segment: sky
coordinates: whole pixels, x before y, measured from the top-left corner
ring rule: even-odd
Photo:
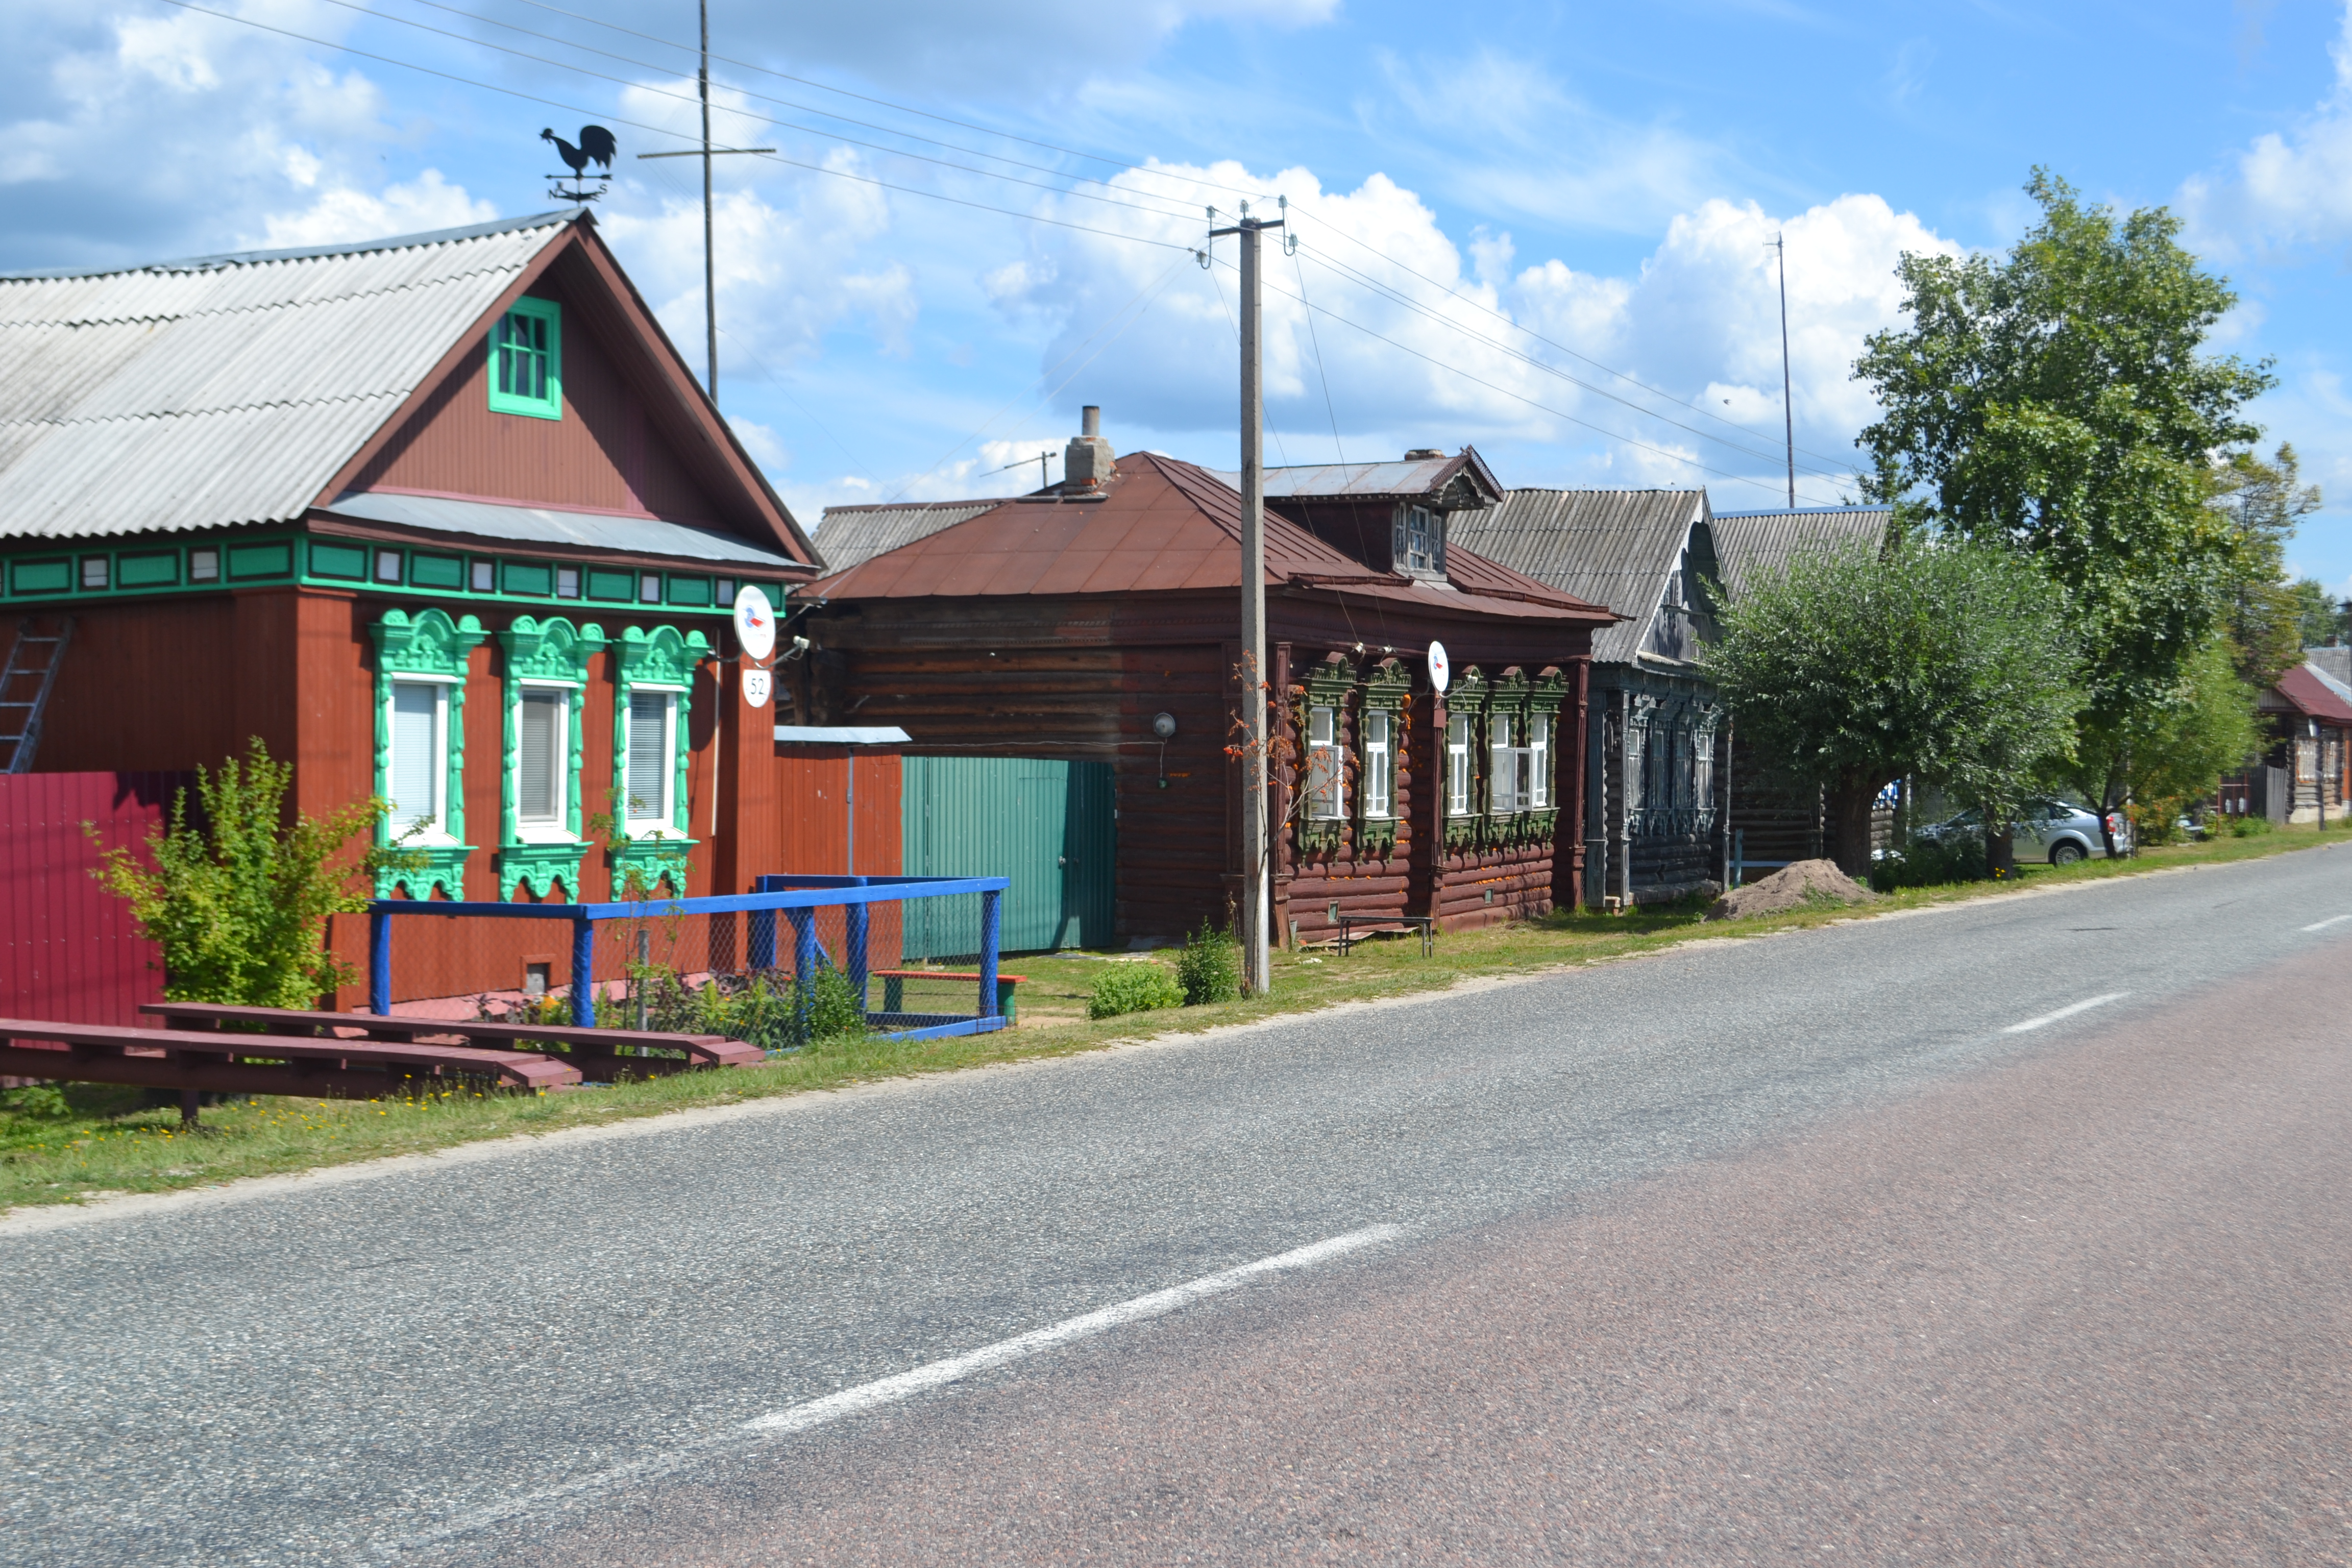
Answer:
[[[2290,547],[2290,566],[2352,596],[2352,405],[2345,280],[2352,252],[2352,6],[2260,0],[2190,5],[1654,0],[1645,5],[1389,4],[1379,0],[882,0],[814,8],[711,0],[715,141],[769,153],[716,159],[719,404],[788,505],[813,527],[827,505],[1015,493],[1054,477],[1082,404],[1099,404],[1108,438],[1229,469],[1237,466],[1236,240],[1208,240],[1209,213],[1285,217],[1297,251],[1268,241],[1265,271],[1270,461],[1360,461],[1474,443],[1506,485],[1706,488],[1717,511],[1785,505],[1780,256],[1801,504],[1853,500],[1854,438],[1875,407],[1851,368],[1867,333],[1901,325],[1900,255],[2003,249],[2034,216],[2022,185],[2043,164],[2099,203],[2173,209],[2192,247],[2238,291],[2213,346],[2271,365],[2278,384],[2252,412],[2327,497]],[[377,237],[551,210],[558,159],[538,132],[608,125],[622,151],[598,223],[690,364],[705,360],[699,162],[635,156],[695,145],[694,5],[670,0],[36,0],[0,12],[0,269],[101,266]]]

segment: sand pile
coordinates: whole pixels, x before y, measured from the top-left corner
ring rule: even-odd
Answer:
[[[1763,879],[1733,890],[1710,905],[1704,919],[1713,921],[1779,912],[1822,901],[1848,904],[1874,901],[1881,896],[1847,877],[1832,860],[1822,858],[1796,862]]]

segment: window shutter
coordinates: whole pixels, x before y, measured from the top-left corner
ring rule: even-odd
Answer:
[[[438,815],[436,721],[440,693],[434,685],[398,681],[393,686],[392,743],[388,784],[393,797],[392,824],[395,833],[404,831],[421,819]]]
[[[667,762],[667,724],[669,699],[666,693],[632,693],[630,700],[626,786],[628,796],[627,816],[639,821],[662,817],[666,791],[665,767]]]
[[[525,691],[521,700],[518,812],[523,821],[537,824],[554,823],[559,814],[561,768],[558,759],[562,710],[566,695],[552,691]]]

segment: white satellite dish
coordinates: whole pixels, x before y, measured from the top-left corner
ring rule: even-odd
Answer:
[[[772,671],[748,668],[742,670],[742,693],[747,705],[759,710],[767,706],[772,695]]]
[[[1445,692],[1450,683],[1450,661],[1443,642],[1433,641],[1429,645],[1426,657],[1428,671],[1433,689],[1438,695]]]
[[[733,607],[733,626],[739,645],[745,658],[755,662],[765,661],[774,650],[777,630],[774,611],[764,593],[758,586],[746,584],[737,595]]]

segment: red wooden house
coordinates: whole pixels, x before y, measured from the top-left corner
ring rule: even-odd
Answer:
[[[1265,527],[1275,747],[1275,927],[1277,936],[1313,940],[1333,933],[1338,918],[1431,914],[1455,927],[1542,911],[1577,896],[1584,686],[1592,633],[1613,615],[1445,542],[1446,516],[1500,498],[1475,452],[1302,475],[1269,497]],[[1166,940],[1227,913],[1241,866],[1239,767],[1228,758],[1239,671],[1240,497],[1222,475],[1152,453],[1114,459],[1088,413],[1088,431],[1070,444],[1064,484],[952,521],[914,520],[908,539],[815,584],[825,604],[803,624],[818,649],[797,671],[793,706],[810,723],[886,723],[906,731],[909,753],[1110,763],[1116,777],[1116,934],[1125,940]],[[1451,653],[1452,686],[1433,689],[1425,655],[1433,641]]]
[[[314,816],[375,794],[425,863],[384,889],[416,897],[604,899],[633,868],[684,891],[735,890],[783,864],[773,712],[744,706],[731,677],[729,605],[741,584],[761,584],[776,605],[817,573],[811,544],[719,416],[583,211],[348,246],[221,257],[111,271],[0,277],[0,625],[68,634],[45,692],[39,731],[15,747],[40,772],[178,770],[217,764],[257,737],[294,766],[298,805]],[[521,984],[520,954],[452,952],[439,960],[449,990]]]

